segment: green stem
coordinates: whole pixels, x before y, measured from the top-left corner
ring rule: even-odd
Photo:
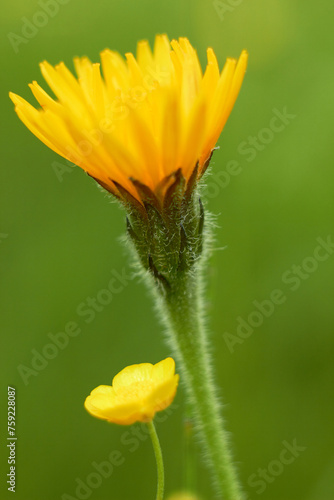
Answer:
[[[209,355],[207,337],[203,317],[203,301],[200,291],[200,270],[198,267],[189,272],[180,273],[167,290],[163,297],[161,294],[157,305],[162,307],[169,335],[170,344],[176,357],[191,408],[193,413],[195,426],[203,445],[206,457],[211,467],[218,497],[227,500],[242,500],[243,496],[237,477],[229,447],[229,439],[224,427],[212,372],[212,362]]]
[[[154,450],[156,460],[158,481],[157,492],[156,500],[163,500],[164,490],[164,469],[162,453],[160,444],[159,439],[154,425],[153,420],[147,423]]]
[[[183,423],[184,429],[183,437],[184,441],[184,457],[183,461],[184,475],[184,490],[190,492],[197,492],[196,483],[196,466],[194,449],[193,430],[193,425],[192,418],[187,412]]]

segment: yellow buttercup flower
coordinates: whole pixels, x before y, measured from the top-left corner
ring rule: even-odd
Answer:
[[[166,35],[156,35],[153,53],[147,41],[139,41],[137,49],[137,58],[127,52],[125,61],[117,52],[105,50],[101,53],[102,77],[99,63],[94,64],[86,57],[74,59],[77,79],[62,62],[54,67],[45,61],[40,65],[43,76],[56,96],[56,100],[50,97],[35,81],[29,86],[42,109],[36,109],[17,94],[10,93],[18,116],[31,132],[55,152],[79,166],[110,192],[122,199],[125,190],[141,202],[141,195],[134,180],[149,188],[161,201],[164,197],[172,174],[180,169],[184,178],[188,181],[197,164],[197,177],[201,176],[207,166],[210,156],[237,98],[247,65],[247,53],[243,51],[238,61],[229,57],[221,73],[213,48],[207,49],[207,66],[203,74],[196,52],[186,37],[170,43]]]
[[[167,500],[200,500],[198,496],[194,494],[186,492],[178,492],[180,493],[176,493],[170,496],[169,496]]]
[[[161,411],[168,407],[172,402],[175,396],[179,379],[179,375],[175,374],[175,362],[171,357],[166,359],[154,365],[147,363],[131,365],[125,368],[114,377],[112,386],[102,385],[94,389],[85,401],[85,408],[91,415],[104,420],[121,425],[130,425],[136,422],[149,422],[153,420],[156,412]]]

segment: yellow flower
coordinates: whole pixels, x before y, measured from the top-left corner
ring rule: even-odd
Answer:
[[[131,365],[127,367],[117,374],[113,379],[112,386],[102,385],[94,389],[85,401],[85,408],[92,415],[98,418],[106,420],[110,422],[122,425],[130,425],[136,422],[148,422],[153,420],[156,412],[161,411],[168,407],[172,402],[175,396],[180,376],[175,374],[175,362],[171,357],[166,359],[154,365],[147,363]]]
[[[166,35],[156,35],[153,53],[147,41],[139,41],[137,49],[137,58],[127,52],[125,61],[117,52],[105,50],[101,53],[102,77],[99,63],[92,64],[87,57],[74,59],[77,79],[62,62],[54,67],[45,61],[40,65],[43,76],[56,96],[56,100],[51,97],[34,81],[30,87],[41,108],[37,110],[20,96],[10,93],[18,116],[31,132],[55,152],[78,165],[110,192],[122,199],[125,189],[140,202],[141,196],[132,180],[138,181],[149,188],[161,201],[167,189],[169,176],[180,169],[187,182],[198,162],[197,177],[201,176],[207,166],[212,151],[232,109],[240,89],[247,64],[247,53],[243,51],[238,61],[229,57],[221,73],[213,48],[207,49],[207,66],[203,74],[196,52],[186,37],[170,43]]]
[[[178,492],[168,497],[168,500],[200,500],[198,496],[191,493],[185,492]]]

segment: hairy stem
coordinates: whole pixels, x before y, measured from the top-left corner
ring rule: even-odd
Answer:
[[[229,448],[228,437],[224,427],[212,373],[212,364],[208,350],[208,345],[203,318],[203,300],[199,291],[200,285],[199,268],[179,275],[162,298],[160,294],[159,305],[163,310],[170,344],[177,359],[181,375],[192,411],[197,432],[202,442],[206,457],[211,467],[218,497],[227,500],[242,500],[243,496],[239,484]]]

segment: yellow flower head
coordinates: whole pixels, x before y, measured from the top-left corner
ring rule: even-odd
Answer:
[[[137,58],[127,52],[125,61],[116,51],[104,50],[101,54],[101,69],[99,63],[94,64],[86,57],[74,59],[77,79],[62,62],[54,67],[45,61],[40,65],[43,76],[58,99],[53,99],[35,81],[29,86],[42,109],[36,109],[17,94],[9,93],[21,121],[43,142],[55,152],[79,166],[110,192],[122,200],[125,190],[138,200],[142,202],[142,195],[138,189],[138,183],[147,187],[162,201],[172,179],[171,175],[180,169],[187,182],[197,164],[197,178],[201,176],[207,166],[213,149],[232,109],[240,89],[247,64],[247,53],[243,51],[238,61],[229,57],[221,73],[213,48],[207,49],[207,65],[203,75],[196,51],[186,37],[170,43],[166,35],[157,35],[152,53],[148,41],[139,41],[137,49]]]
[[[198,496],[194,494],[186,492],[178,492],[180,493],[176,493],[168,497],[168,500],[200,500]]]
[[[122,425],[130,425],[136,422],[147,422],[153,420],[156,412],[161,411],[168,407],[172,402],[175,396],[179,379],[179,375],[175,374],[175,362],[171,357],[166,359],[154,365],[147,363],[132,365],[127,367],[117,374],[114,378],[111,386],[101,385],[94,389],[85,401],[85,408],[92,415],[98,418],[106,420],[110,422]]]

